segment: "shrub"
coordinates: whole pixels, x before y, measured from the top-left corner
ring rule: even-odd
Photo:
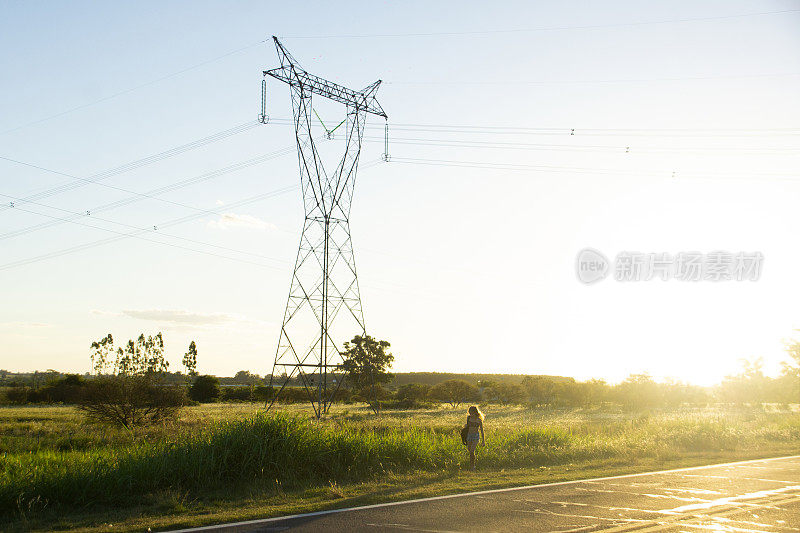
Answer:
[[[516,384],[501,382],[499,383],[494,383],[484,391],[484,399],[491,402],[496,402],[504,404],[513,403],[522,403],[525,399],[525,393],[521,386]]]
[[[29,387],[19,386],[8,388],[6,392],[6,401],[11,404],[18,405],[22,405],[28,403],[29,399],[29,393],[31,390]]]
[[[303,403],[309,401],[309,392],[303,387],[287,386],[282,390],[278,396],[277,401],[281,403]],[[335,392],[333,400],[339,402],[350,402],[352,394],[351,391],[341,388]],[[330,397],[332,391],[329,389],[322,394],[326,397]],[[315,388],[309,389],[313,392],[315,399],[317,393]],[[268,398],[271,399],[271,394],[277,392],[280,388],[275,388]],[[264,388],[269,390],[269,387]]]
[[[192,400],[205,403],[217,401],[220,398],[221,394],[218,378],[208,375],[202,375],[196,377],[192,385],[189,390],[189,396]]]
[[[418,409],[431,408],[435,405],[430,401],[418,400],[407,398],[396,400],[386,402],[382,402],[382,407],[388,409]]]
[[[84,412],[89,419],[127,428],[155,423],[174,416],[181,407],[187,403],[185,389],[177,386],[160,386],[147,376],[109,376],[99,377],[87,383],[83,388],[78,408]]]
[[[430,398],[450,404],[454,408],[462,403],[472,401],[477,401],[480,395],[479,390],[474,386],[463,380],[455,379],[445,381],[434,386],[430,391]]]
[[[72,374],[53,381],[44,386],[38,391],[41,396],[42,400],[48,403],[65,403],[70,404],[79,403],[82,392],[86,382],[81,376]]]
[[[260,401],[265,402],[272,399],[275,392],[275,389],[271,386],[260,385],[255,387],[253,391],[253,397],[255,401]]]
[[[230,387],[223,387],[221,390],[221,397],[222,401],[230,402],[233,401],[254,401],[254,389],[249,386],[232,386]]]
[[[395,398],[399,401],[408,400],[406,401],[419,402],[424,401],[428,396],[431,389],[431,386],[427,384],[415,383],[410,383],[400,387],[395,394]]]

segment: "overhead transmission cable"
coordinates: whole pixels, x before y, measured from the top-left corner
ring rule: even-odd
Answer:
[[[639,83],[685,81],[702,81],[722,79],[751,79],[762,78],[793,77],[800,76],[799,72],[782,72],[780,73],[741,74],[702,76],[674,77],[658,78],[637,78],[599,79],[571,80],[513,80],[513,85],[543,85],[566,84],[601,84],[624,83]],[[404,81],[386,81],[386,85],[449,85],[456,86],[473,85],[477,86],[508,85],[509,81],[478,81],[468,80],[446,81]]]
[[[728,152],[737,155],[787,155],[800,154],[800,147],[752,148],[728,147],[694,147],[689,148],[679,147],[664,148],[656,147],[637,147],[622,145],[601,145],[567,144],[513,142],[500,142],[454,139],[443,138],[396,137],[392,139],[392,144],[401,145],[465,148],[485,148],[527,150],[597,152],[628,153],[677,153],[696,152],[704,154],[711,152]],[[371,136],[365,136],[364,141],[377,144],[386,142],[383,137]]]
[[[559,26],[546,26],[530,28],[483,30],[467,31],[451,31],[381,34],[338,34],[316,35],[299,35],[287,37],[293,39],[319,39],[342,38],[384,38],[407,37],[452,36],[477,35],[506,34],[575,30],[588,30],[608,28],[629,27],[677,23],[704,22],[735,19],[740,18],[799,13],[800,9],[755,12],[727,15],[670,19],[587,25]]]
[[[0,136],[62,116],[66,115],[79,110],[90,107],[132,92],[137,90],[169,79],[198,68],[220,60],[243,51],[263,44],[267,40],[262,40],[233,50],[221,55],[181,69],[168,74],[95,100],[68,109],[0,132]]]
[[[31,214],[102,231],[113,233],[125,237],[132,237],[141,239],[150,242],[200,253],[207,253],[205,251],[147,238],[134,233],[126,233],[99,226],[85,223],[75,219],[74,217],[68,218],[60,217],[23,208],[19,208],[20,211]],[[159,235],[199,245],[211,247],[268,260],[286,263],[286,261],[255,253],[197,240],[172,234],[160,232],[155,225],[151,230],[158,233]],[[145,228],[108,219],[98,217],[97,220],[116,225],[143,232],[150,232],[151,228]],[[57,209],[72,214],[76,213],[66,209],[60,209],[50,206],[44,206],[53,209]],[[214,256],[234,260],[238,259],[217,254],[209,254]],[[288,187],[286,191],[280,192],[288,192],[299,187]],[[264,265],[259,265],[271,268],[278,268],[272,266]],[[258,264],[250,261],[247,263]]]
[[[15,261],[0,265],[0,271],[7,270],[66,255],[119,241],[128,238],[135,238],[159,244],[236,261],[248,263],[269,268],[277,268],[272,266],[213,253],[184,246],[179,246],[141,236],[150,233],[156,234],[163,229],[198,219],[207,214],[221,214],[224,210],[232,209],[257,202],[261,200],[277,196],[299,189],[299,185],[288,186],[233,202],[217,208],[202,209],[202,212],[173,219],[143,228],[138,228],[134,231],[126,233],[120,232],[106,228],[80,223],[78,224],[117,234],[116,236],[86,243],[24,259]],[[221,248],[238,253],[254,255],[250,252],[225,247],[172,235],[167,236],[180,239],[199,244]],[[362,164],[362,171],[381,163],[381,159]],[[30,213],[55,218],[51,215],[25,210]],[[65,219],[64,222],[76,222],[71,219]],[[265,256],[259,257],[271,259]]]
[[[648,171],[644,170],[579,167],[567,167],[551,165],[536,165],[472,161],[434,159],[395,157],[391,161],[404,164],[466,168],[536,172],[554,172],[584,174],[610,175],[614,176],[625,175],[638,177],[643,175],[667,178],[687,177],[691,178],[744,179],[782,179],[794,181],[800,181],[800,175],[792,175],[772,173],[734,174],[729,173],[704,171],[700,172],[690,172],[674,170]]]
[[[219,214],[225,210],[243,206],[295,190],[300,187],[295,185],[285,187],[250,197],[215,209],[211,208],[205,210],[201,213],[180,217],[155,224],[151,227],[140,229],[127,233],[123,233],[108,229],[105,230],[119,235],[47,253],[41,255],[0,265],[0,270],[6,270],[31,264],[40,261],[57,257],[111,243],[127,238],[139,238],[148,233],[157,233],[160,228],[166,228],[201,218],[209,213]],[[166,243],[144,238],[147,240],[161,244]],[[199,253],[207,253],[200,250],[190,249]],[[188,248],[176,246],[183,249]]]
[[[539,128],[509,125],[497,126],[454,124],[394,123],[391,128],[396,132],[409,132],[505,135],[594,136],[643,136],[666,137],[743,137],[762,136],[766,137],[779,136],[800,136],[800,127],[782,128],[585,128],[575,127]],[[270,118],[270,124],[293,126],[293,120],[282,118]],[[383,130],[385,125],[368,123],[364,127],[369,130]]]
[[[110,188],[117,187],[108,185],[100,183],[107,179],[163,160],[213,143],[252,129],[259,125],[257,121],[253,120],[213,134],[180,146],[97,173],[85,178],[54,170],[35,164],[30,163],[4,156],[0,156],[1,160],[71,178],[72,180],[39,192],[31,193],[20,200],[21,202],[45,198],[91,184],[101,185]],[[0,206],[0,212],[10,209],[10,205]],[[123,189],[116,188],[125,192],[130,192]]]
[[[161,198],[160,195],[216,178],[238,171],[255,166],[282,156],[287,155],[293,151],[293,147],[287,147],[268,154],[235,163],[222,168],[145,192],[140,192],[100,183],[99,185],[129,194],[132,196],[115,201],[81,210],[74,218],[84,218],[97,213],[124,206],[146,199],[150,199],[207,214],[207,210],[200,209],[182,202]],[[21,235],[60,224],[60,221],[50,221],[0,234],[0,240]],[[12,200],[3,205],[9,209],[17,209],[20,204],[37,202],[29,199],[21,199],[3,194],[1,195]]]

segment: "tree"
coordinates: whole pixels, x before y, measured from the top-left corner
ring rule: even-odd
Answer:
[[[189,346],[187,353],[184,354],[182,362],[188,376],[193,377],[197,376],[198,374],[196,370],[197,364],[197,350],[196,345],[194,340],[192,340]]]
[[[380,410],[381,391],[378,387],[383,383],[388,383],[395,377],[387,371],[392,365],[394,357],[388,350],[390,342],[382,340],[377,340],[368,335],[363,336],[357,335],[351,341],[344,344],[342,355],[344,359],[343,368],[356,392],[367,399],[375,414],[379,414]]]
[[[431,388],[430,393],[430,398],[450,404],[454,408],[462,403],[470,401],[476,401],[479,397],[479,393],[478,388],[463,380],[457,379],[452,379],[440,383]]]
[[[524,400],[525,394],[521,386],[513,383],[499,382],[494,383],[484,391],[484,397],[488,400],[498,402],[503,404],[514,403],[520,403]]]
[[[218,378],[210,375],[202,375],[196,377],[192,385],[189,390],[189,395],[192,400],[205,403],[210,402],[214,402],[220,398],[221,392]]]
[[[541,405],[548,405],[554,403],[554,392],[555,384],[552,379],[540,376],[526,376],[522,382],[522,386],[527,391],[530,401],[534,406]]]
[[[644,409],[652,408],[659,404],[661,400],[659,387],[647,372],[640,374],[631,374],[621,383],[614,388],[614,393],[619,402],[626,407],[631,409],[635,408]]]
[[[800,341],[795,341],[786,345],[786,350],[790,357],[791,361],[782,363],[782,373],[783,397],[787,403],[791,403],[800,402]]]
[[[410,383],[399,387],[394,397],[398,400],[406,400],[416,402],[424,401],[428,396],[431,388],[430,384]]]
[[[131,376],[139,376],[149,374],[163,373],[168,370],[169,364],[164,357],[164,344],[162,335],[159,331],[158,335],[145,337],[143,333],[135,341],[129,340],[124,349],[119,347],[116,352],[112,370],[114,375]],[[98,375],[110,365],[107,357],[103,359],[102,365],[98,366],[95,360],[96,349],[92,356],[96,371]],[[111,348],[113,351],[113,340],[111,340]],[[98,343],[93,343],[93,350]],[[110,333],[107,339],[111,339]]]
[[[90,357],[93,371],[99,375],[104,370],[108,363],[109,355],[114,352],[114,341],[111,333],[110,333],[98,341],[93,342],[91,345],[92,352]]]
[[[759,357],[751,361],[744,359],[739,360],[742,369],[739,374],[731,376],[726,376],[719,387],[719,393],[723,400],[739,404],[743,404],[747,403],[753,406],[759,405],[766,400],[765,393],[768,387],[768,379],[763,373],[763,358]]]
[[[156,335],[146,337],[142,332],[136,341],[129,340],[124,349],[113,350],[113,338],[111,334],[91,345],[91,357],[93,368],[97,376],[82,387],[78,408],[90,419],[130,428],[134,426],[152,423],[174,417],[179,409],[186,403],[185,390],[174,386],[166,386],[159,381],[170,366],[164,357],[164,344],[161,332]],[[109,359],[112,352],[116,356],[113,365]],[[102,375],[110,370],[112,375]]]
[[[247,370],[241,370],[236,372],[233,379],[234,382],[237,383],[249,385],[253,385],[262,381],[261,377],[257,374],[253,374]]]
[[[86,384],[79,407],[89,419],[120,426],[129,429],[139,426],[151,424],[175,417],[179,409],[186,404],[185,388],[173,386],[162,386],[154,382],[150,377],[143,375],[130,376],[118,375],[99,377]]]

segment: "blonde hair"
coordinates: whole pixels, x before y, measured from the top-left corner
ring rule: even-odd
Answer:
[[[470,406],[468,411],[470,415],[477,416],[480,420],[484,420],[484,414],[479,410],[478,406],[474,405],[473,405],[471,406]]]

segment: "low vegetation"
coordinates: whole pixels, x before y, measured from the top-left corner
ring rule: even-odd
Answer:
[[[264,414],[253,404],[212,404],[187,408],[177,421],[136,431],[83,424],[81,416],[72,407],[10,408],[0,409],[0,448],[3,454],[0,482],[0,514],[9,527],[19,527],[20,521],[47,529],[58,517],[101,514],[110,509],[147,508],[161,493],[181,494],[196,507],[213,506],[225,490],[257,487],[258,491],[288,495],[315,487],[346,487],[391,475],[435,473],[456,478],[465,467],[465,453],[457,434],[464,413],[447,407],[385,412],[376,418],[368,407],[336,406],[328,420],[314,422],[300,406],[282,406],[277,413]],[[599,464],[629,468],[644,461],[663,463],[689,457],[730,457],[790,453],[800,442],[800,415],[795,412],[724,408],[684,409],[633,413],[617,409],[559,410],[487,405],[487,445],[479,451],[479,467],[485,472],[519,468],[531,470],[569,465],[590,475]],[[180,512],[191,512],[192,504]]]

